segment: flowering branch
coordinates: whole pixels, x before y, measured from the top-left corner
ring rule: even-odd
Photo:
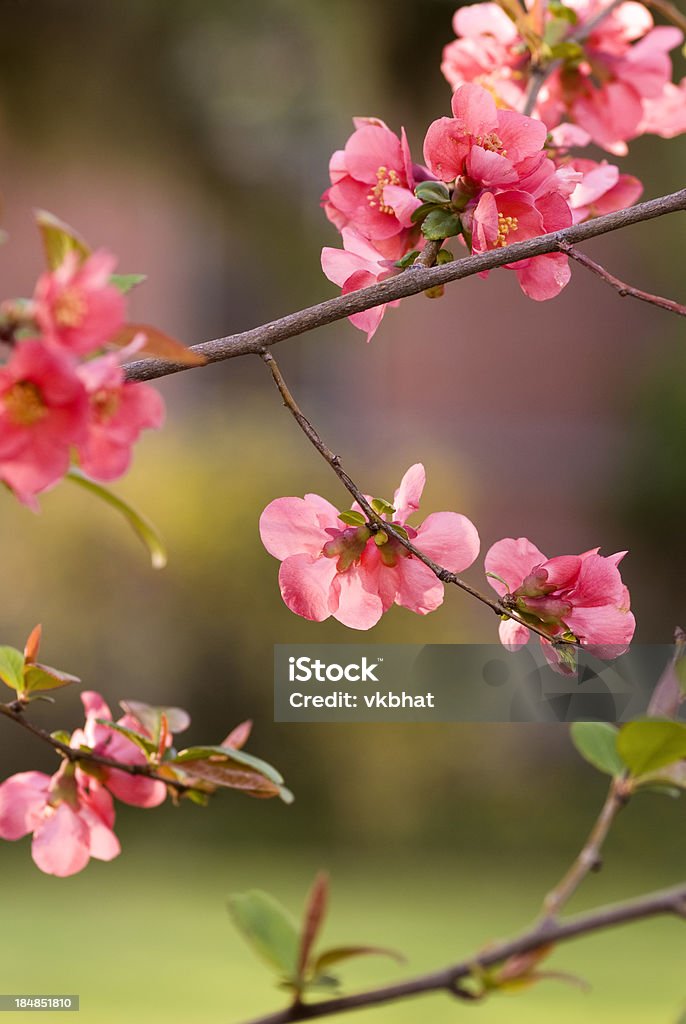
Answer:
[[[470,999],[478,998],[470,989],[462,986],[461,982],[478,976],[479,972],[503,963],[511,958],[530,954],[553,945],[620,925],[661,915],[672,915],[686,919],[686,883],[676,887],[596,909],[560,922],[546,917],[513,939],[490,946],[485,950],[466,960],[443,969],[418,976],[397,984],[380,987],[364,992],[306,1004],[299,1002],[283,1010],[254,1019],[250,1024],[289,1024],[390,1002],[416,995],[442,991],[459,998]]]
[[[410,270],[380,283],[318,304],[247,331],[197,344],[189,349],[211,363],[249,354],[258,355],[275,344],[380,305],[420,293],[426,290],[537,256],[561,251],[561,245],[572,245],[606,233],[669,214],[686,210],[686,188],[677,192],[547,234],[433,267]],[[127,381],[142,381],[154,379],[189,369],[189,364],[159,359],[143,359],[130,364],[124,369]]]
[[[0,713],[15,722],[42,741],[48,744],[71,763],[77,764],[84,762],[107,768],[113,768],[134,776],[140,776],[161,782],[172,788],[179,794],[198,788],[171,776],[159,774],[151,765],[126,763],[94,752],[72,747],[58,738],[31,723],[24,715],[22,701],[15,701],[8,704],[0,703]]]
[[[340,456],[333,453],[320,436],[315,428],[299,407],[288,386],[278,365],[270,352],[264,351],[261,355],[269,369],[286,406],[312,444],[334,471],[345,487],[357,502],[369,520],[369,529],[373,532],[382,531],[393,538],[428,567],[441,582],[452,584],[490,608],[499,616],[507,616],[546,640],[565,646],[576,646],[575,642],[566,639],[552,640],[551,636],[539,627],[520,618],[504,601],[492,598],[473,587],[455,573],[440,565],[415,546],[406,535],[376,512],[363,493],[342,467]]]
[[[686,316],[686,306],[675,301],[642,290],[629,285],[613,275],[595,261],[566,242],[562,241],[559,245],[559,250],[597,275],[612,287],[623,297],[630,296],[681,316]]]

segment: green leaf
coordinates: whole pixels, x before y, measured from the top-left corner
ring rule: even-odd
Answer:
[[[111,284],[124,294],[126,294],[138,285],[142,283],[147,279],[147,275],[143,274],[112,274],[109,279]]]
[[[583,58],[584,54],[582,46],[578,42],[571,40],[556,43],[551,48],[551,55],[553,59],[569,61],[577,61]]]
[[[24,690],[29,692],[49,690],[80,682],[79,678],[73,675],[39,663],[33,663],[25,666],[24,673]]]
[[[0,646],[0,679],[9,687],[20,693],[24,687],[24,678],[23,673],[25,660],[23,655],[20,651],[8,646]]]
[[[487,570],[485,574],[487,578],[492,578],[503,584],[505,587],[507,592],[509,593],[510,589],[508,584],[502,577],[495,573],[488,571]]]
[[[548,12],[556,18],[565,20],[572,25],[576,25],[578,21],[578,17],[577,12],[558,0],[549,0],[548,5]]]
[[[230,764],[249,769],[262,775],[277,785],[283,784],[283,778],[278,771],[265,761],[248,754],[244,751],[233,748],[217,746],[196,746],[180,751],[173,760],[173,763],[183,766],[188,762],[202,761],[214,758],[216,764]]]
[[[423,220],[430,212],[437,210],[435,203],[423,203],[422,205],[413,211],[410,218],[412,223],[416,224]]]
[[[153,524],[145,517],[132,508],[125,500],[116,495],[108,488],[90,479],[77,468],[72,466],[66,475],[66,479],[70,480],[92,493],[121,513],[148,550],[153,569],[163,569],[167,563],[167,554],[163,543]]]
[[[111,729],[123,735],[128,739],[135,744],[147,754],[151,754],[157,752],[157,744],[149,738],[134,730],[113,721],[104,719],[95,719],[98,723]]]
[[[144,702],[127,699],[120,701],[120,705],[125,712],[137,719],[140,723],[150,734],[155,744],[159,743],[162,726],[162,717],[165,717],[168,730],[172,733],[178,733],[184,731],[190,726],[191,720],[190,715],[182,708],[167,706],[153,706]]]
[[[330,966],[355,957],[373,955],[379,955],[391,958],[400,964],[405,962],[404,956],[395,950],[381,947],[360,945],[352,945],[333,948],[322,953],[313,964],[313,972],[317,975],[326,971]]]
[[[362,513],[352,510],[347,510],[338,514],[340,515],[337,517],[347,524],[353,526],[362,526],[366,524],[366,519]]]
[[[444,265],[453,261],[455,257],[454,256],[453,252],[445,248],[441,248],[438,253],[436,257],[436,265]]]
[[[80,235],[67,224],[45,210],[38,209],[34,211],[34,218],[41,235],[47,263],[50,270],[55,270],[62,264],[67,254],[72,251],[78,253],[80,263],[90,255],[90,248]]]
[[[602,722],[576,722],[571,725],[570,732],[573,743],[583,758],[597,769],[612,776],[622,775],[627,768],[617,750],[617,744],[618,730],[613,724]]]
[[[641,776],[672,764],[686,757],[686,725],[679,722],[655,719],[648,719],[628,723],[621,728],[617,742],[617,749],[620,755],[634,776]]]
[[[230,897],[228,903],[229,911],[235,924],[243,936],[259,955],[284,978],[291,982],[295,982],[297,978],[297,967],[300,942],[297,926],[284,907],[270,895],[257,889],[243,894],[237,894]]]
[[[430,240],[439,240],[459,234],[462,227],[461,221],[459,216],[449,211],[441,209],[435,209],[427,215],[422,224],[422,232],[425,237]]]
[[[401,259],[397,260],[394,265],[400,269],[405,269],[413,264],[419,255],[419,250],[412,250],[404,255]]]
[[[371,501],[371,506],[378,515],[386,515],[384,514],[392,515],[397,511],[390,503],[383,499],[375,498]]]
[[[424,203],[440,204],[447,203],[450,199],[450,194],[448,188],[444,183],[437,181],[423,181],[416,186],[414,191],[416,196]]]

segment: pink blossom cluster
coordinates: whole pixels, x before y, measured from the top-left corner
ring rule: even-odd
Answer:
[[[304,498],[284,497],[271,502],[263,512],[259,524],[261,539],[269,553],[280,560],[279,585],[283,600],[292,611],[306,619],[322,621],[332,616],[348,627],[365,630],[373,627],[394,603],[424,616],[441,605],[444,597],[444,586],[434,573],[395,538],[371,530],[356,502],[350,513],[341,513],[320,495],[306,494]],[[409,526],[408,520],[418,509],[425,482],[425,470],[421,464],[415,464],[405,473],[390,505],[383,503],[383,519],[397,527],[428,556],[454,572],[460,572],[472,564],[478,555],[480,543],[476,527],[463,515],[448,511],[430,514],[418,527]]]
[[[76,251],[69,251],[57,269],[42,274],[24,316],[25,328],[12,342],[12,350],[6,364],[0,368],[0,478],[24,504],[36,508],[36,495],[60,481],[74,459],[86,474],[104,482],[121,476],[130,464],[132,446],[144,428],[160,427],[165,412],[160,394],[148,385],[125,382],[120,358],[144,344],[144,335],[116,354],[105,349],[124,327],[125,299],[111,280],[115,259],[103,250],[82,259]]]
[[[628,141],[647,132],[670,138],[686,130],[685,79],[678,88],[672,81],[672,66],[669,54],[683,42],[683,33],[674,26],[656,26],[647,7],[632,0],[616,5],[609,0],[564,0],[564,4],[526,4],[543,22],[536,27],[541,43],[536,54],[530,40],[498,4],[489,2],[462,7],[454,14],[453,25],[457,39],[444,48],[441,70],[454,90],[466,83],[477,83],[488,89],[506,109],[522,110],[534,62],[546,57],[554,63],[537,97],[534,113],[551,130],[566,121],[581,128],[593,142],[615,155],[625,155]]]
[[[396,539],[376,530],[356,503],[349,512],[340,512],[320,495],[310,494],[275,499],[265,508],[260,520],[260,535],[266,550],[280,561],[279,584],[282,598],[291,611],[309,620],[322,621],[332,616],[350,628],[369,630],[394,603],[423,616],[441,606],[445,588],[435,572]],[[556,671],[571,671],[555,642],[564,640],[588,649],[601,658],[611,659],[625,652],[636,630],[628,591],[618,567],[626,551],[604,558],[596,547],[577,556],[566,555],[548,559],[528,538],[506,538],[492,545],[484,559],[487,577],[501,599],[504,618],[500,626],[500,641],[510,650],[528,642],[531,626],[547,635],[541,640],[546,656]],[[471,566],[479,554],[480,540],[474,524],[462,514],[447,512],[432,513],[416,528],[407,521],[417,511],[425,482],[424,467],[417,463],[405,473],[392,503],[372,502],[375,511],[383,510],[382,519],[400,529],[406,539],[440,568],[459,573]]]
[[[489,582],[503,600],[523,621],[544,629],[552,640],[540,639],[548,661],[563,672],[570,671],[551,642],[557,639],[571,639],[601,658],[611,659],[625,652],[635,632],[635,619],[630,610],[630,594],[620,575],[619,564],[626,554],[625,550],[610,556],[600,556],[598,547],[577,555],[564,555],[549,559],[527,538],[506,538],[495,543],[486,554],[485,567]],[[500,622],[500,641],[509,649],[516,649],[528,641],[530,634],[526,626],[511,617]]]
[[[37,770],[18,773],[0,784],[0,838],[13,841],[32,833],[32,858],[42,872],[64,878],[82,870],[92,858],[108,861],[120,854],[120,844],[114,832],[115,814],[113,796],[130,805],[146,808],[158,806],[165,800],[166,787],[163,782],[112,768],[93,766],[92,772],[84,770],[86,762],[73,763],[66,759],[53,777]],[[73,732],[69,745],[76,749],[86,748],[90,751],[128,765],[145,765],[145,753],[133,741],[102,722],[113,719],[110,710],[98,692],[86,691],[81,694],[86,716],[84,727]],[[126,714],[115,723],[150,738],[147,728],[131,714]]]
[[[344,248],[325,247],[322,252],[323,273],[346,294],[380,282],[411,267],[429,240],[442,241],[457,235],[472,253],[480,253],[545,234],[632,205],[644,191],[640,181],[608,161],[576,156],[571,149],[595,143],[616,156],[627,153],[627,141],[648,131],[669,138],[686,131],[686,80],[674,85],[669,53],[682,42],[682,32],[674,26],[655,26],[647,7],[632,0],[617,5],[609,0],[557,0],[549,4],[528,0],[519,19],[488,1],[460,8],[453,19],[458,38],[444,49],[442,70],[453,88],[452,115],[432,122],[424,140],[424,165],[413,163],[404,129],[399,137],[377,118],[354,118],[355,130],[343,149],[333,154],[329,169],[331,183],[321,199],[325,213],[341,234]],[[567,258],[558,253],[510,264],[525,294],[538,301],[555,298],[571,278]],[[350,315],[351,322],[372,338],[387,308],[383,305]],[[453,254],[444,250],[440,257],[450,260]]]

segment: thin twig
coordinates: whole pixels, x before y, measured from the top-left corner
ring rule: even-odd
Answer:
[[[575,244],[600,235],[671,213],[686,210],[686,188],[672,194],[652,200],[554,232],[433,267],[410,270],[373,286],[334,298],[241,333],[193,345],[192,351],[200,353],[211,363],[249,354],[257,354],[279,342],[343,319],[353,314],[442,285],[530,258],[559,251],[561,243]],[[125,369],[126,379],[133,381],[151,380],[190,369],[188,365],[150,357],[130,364]]]
[[[560,922],[549,919],[539,922],[514,939],[490,946],[474,956],[457,964],[394,984],[347,996],[343,996],[314,1003],[301,1003],[255,1019],[249,1024],[289,1024],[390,1002],[417,995],[443,991],[454,996],[464,994],[460,987],[460,982],[474,975],[475,970],[493,967],[512,957],[521,955],[547,945],[553,945],[620,925],[661,915],[673,915],[686,918],[686,883],[671,889],[655,892],[641,897],[602,907]]]
[[[622,281],[592,259],[569,244],[563,241],[559,246],[560,251],[597,275],[619,293],[623,297],[630,296],[681,316],[686,316],[686,306],[672,300],[636,288]]]
[[[332,452],[322,439],[313,425],[300,408],[290,390],[276,361],[270,352],[265,351],[260,354],[269,369],[286,406],[312,444],[334,471],[345,487],[358,503],[368,518],[372,529],[381,530],[396,540],[407,550],[421,561],[444,583],[453,584],[493,610],[499,616],[506,615],[541,637],[555,644],[575,647],[574,641],[556,640],[542,629],[522,619],[499,599],[492,598],[473,587],[455,573],[437,563],[419,549],[391,524],[385,521],[372,507],[363,493],[342,467],[340,457]]]
[[[72,747],[53,736],[46,731],[36,726],[25,717],[23,710],[17,707],[16,702],[11,705],[0,703],[0,713],[14,721],[33,735],[49,745],[56,751],[71,762],[77,763],[85,761],[98,766],[122,771],[130,775],[148,778],[155,781],[159,781],[181,793],[197,787],[160,775],[149,764],[129,764],[91,752]]]
[[[628,802],[630,791],[624,779],[616,778],[611,781],[607,797],[592,829],[578,856],[560,881],[546,896],[543,904],[544,918],[555,918],[590,872],[599,870],[602,863],[601,856],[602,848],[617,814]]]

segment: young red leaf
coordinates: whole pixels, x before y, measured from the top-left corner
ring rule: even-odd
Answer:
[[[28,664],[34,663],[37,659],[40,645],[42,630],[41,624],[37,624],[32,630],[26,642],[24,652],[25,663]]]
[[[145,344],[140,350],[140,354],[158,357],[172,362],[190,366],[199,366],[207,363],[206,357],[190,349],[177,340],[155,327],[145,324],[130,323],[125,325],[117,335],[111,339],[112,343],[120,347],[125,347],[132,342],[137,335],[144,334],[146,339]]]
[[[253,725],[252,720],[246,720],[238,725],[232,730],[221,744],[222,747],[228,747],[234,749],[241,749],[245,744],[249,738]]]
[[[314,944],[323,924],[327,908],[329,885],[328,873],[320,872],[316,877],[306,900],[299,952],[298,975],[301,979],[305,975]]]

